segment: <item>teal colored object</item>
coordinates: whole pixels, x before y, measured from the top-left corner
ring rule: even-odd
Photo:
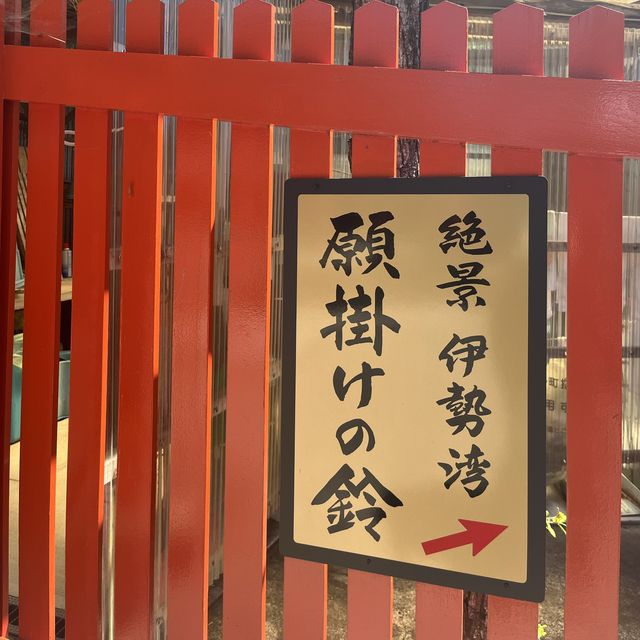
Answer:
[[[22,398],[22,356],[23,334],[15,334],[14,340],[12,383],[11,425],[10,436],[11,444],[20,441],[21,402]],[[69,417],[69,392],[70,370],[70,351],[60,351],[58,390],[58,420]]]
[[[12,368],[12,392],[11,415],[10,444],[12,444],[20,440],[20,418],[21,406],[22,384],[22,366],[17,366],[16,367],[15,361]]]
[[[69,399],[70,377],[70,351],[61,351],[60,354],[58,383],[58,412],[57,416],[58,420],[64,419],[69,417]]]

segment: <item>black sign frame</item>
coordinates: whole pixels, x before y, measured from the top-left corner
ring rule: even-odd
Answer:
[[[384,178],[326,179],[289,179],[285,186],[284,235],[283,392],[282,396],[280,550],[286,556],[444,586],[534,602],[543,602],[545,589],[546,481],[546,366],[547,180],[539,176],[464,178],[453,177],[404,179]],[[528,475],[527,580],[522,583],[440,569],[297,543],[293,537],[294,512],[296,341],[297,251],[298,197],[304,194],[524,194],[529,197],[529,272],[528,281],[529,303],[528,326]]]

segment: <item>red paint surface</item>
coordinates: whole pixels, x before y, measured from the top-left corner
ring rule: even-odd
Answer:
[[[391,640],[393,615],[393,578],[349,569],[348,574],[348,601],[347,640]],[[355,65],[397,66],[398,28],[398,9],[375,0],[355,11],[354,21],[354,40],[353,57]],[[396,173],[396,137],[352,135],[352,172],[354,177],[393,177]],[[384,38],[379,38],[379,34],[385,34]]]
[[[30,104],[29,113],[28,176],[28,205],[29,227],[27,235],[29,270],[25,283],[24,329],[19,502],[23,507],[19,512],[19,557],[20,637],[26,640],[40,640],[54,635],[55,564],[55,487],[60,306],[63,156],[63,107],[56,105]],[[31,14],[32,46],[60,47],[63,42],[38,35],[45,32],[64,37],[66,22],[66,6],[63,0],[44,0],[33,7]]]
[[[544,69],[544,10],[520,4],[514,4],[494,14],[494,52],[493,65],[495,74],[518,74],[534,76],[542,76]],[[503,147],[494,146],[492,150],[492,175],[540,175],[542,171],[542,153],[540,148],[530,149],[507,149]]]
[[[8,628],[8,581],[9,551],[9,480],[10,440],[14,315],[16,230],[17,210],[18,134],[19,104],[5,101],[0,119],[0,131],[2,135],[2,168],[0,226],[0,334],[3,338],[0,343],[0,612],[0,636],[6,635]],[[3,20],[10,18],[4,25],[11,25],[18,11],[18,0],[9,0],[0,10]],[[4,41],[8,43],[16,43],[20,37],[13,27],[7,26]]]
[[[429,584],[416,583],[416,640],[461,640],[463,629],[463,591]]]
[[[640,88],[636,82],[580,80],[568,78],[514,76],[490,74],[466,74],[437,71],[277,63],[177,56],[156,56],[130,53],[118,54],[72,50],[43,52],[35,48],[4,47],[4,96],[9,99],[150,112],[321,130],[330,129],[449,141],[467,141],[527,148],[567,149],[580,153],[619,157],[640,155],[640,138],[628,133],[640,129]]]
[[[5,100],[0,118],[0,130],[2,134],[2,169],[0,225],[0,337],[0,442],[0,635],[6,634],[8,627],[9,510],[9,472],[13,350],[16,230],[17,211],[18,131],[19,104]],[[16,1],[6,2],[3,15],[13,19],[16,12]],[[8,42],[15,42],[18,36],[15,32],[9,31],[4,39]]]
[[[308,640],[325,640],[327,629],[327,565],[286,557],[284,568],[284,640],[295,640],[302,637]],[[308,0],[292,10],[292,60],[332,65],[334,57],[334,11],[331,6],[318,0]],[[292,129],[290,136],[290,177],[331,177],[333,149],[333,133],[305,131]]]
[[[421,47],[420,51],[421,61],[420,65],[421,69],[467,72],[467,23],[468,13],[465,7],[444,0],[421,14]]]
[[[40,2],[34,3],[30,12],[29,37],[30,37],[29,44],[33,47],[64,47],[66,43],[66,29],[67,25],[66,16],[66,4],[65,0],[43,0]]]
[[[565,640],[610,640],[618,637],[618,602],[620,547],[621,394],[622,260],[622,203],[623,169],[621,160],[604,160],[570,155],[568,166],[568,408],[567,419],[568,521],[566,567]],[[570,20],[570,76],[619,79],[623,77],[623,17],[621,13],[595,7]]]
[[[542,76],[544,72],[544,11],[524,4],[515,3],[497,12],[494,17],[493,72],[497,74],[513,74],[537,76]]]
[[[491,596],[489,602],[487,625],[487,640],[537,640],[538,608],[535,603],[514,600]]]
[[[167,612],[168,636],[206,640],[208,617],[208,574],[209,562],[212,356],[210,337],[213,282],[213,229],[215,209],[215,151],[217,127],[215,121],[179,118],[176,127],[176,195],[174,231],[171,440],[170,450]],[[189,0],[179,7],[179,50],[181,54],[212,56],[217,52],[217,5],[207,0]]]
[[[162,119],[156,115],[141,114],[126,112],[124,116],[122,243],[120,358],[120,381],[115,548],[115,636],[124,640],[142,640],[149,637],[154,623],[152,603],[154,578],[153,571],[157,429],[157,396],[159,345],[159,304],[162,165]],[[127,8],[127,48],[132,51],[139,47],[149,50],[155,46],[156,53],[162,51],[162,6],[159,0],[134,0]]]
[[[3,106],[2,127],[3,132],[2,179],[2,207],[0,223],[0,320],[0,335],[2,339],[0,346],[0,361],[3,365],[0,381],[0,511],[0,634],[6,633],[8,626],[8,593],[9,485],[10,437],[11,413],[13,348],[16,232],[18,122],[19,112],[17,103],[7,102]]]
[[[448,2],[443,2],[422,13],[422,27],[421,68],[426,69],[437,68],[443,70],[467,72],[467,9]],[[463,632],[463,591],[434,585],[416,584],[416,640],[431,640],[436,637],[442,640],[461,640]],[[420,174],[426,176],[464,176],[466,167],[466,143],[443,143],[426,140],[420,142]]]
[[[544,68],[544,12],[540,9],[520,4],[514,4],[496,13],[494,17],[494,73],[517,73],[531,75],[542,75]],[[489,621],[489,640],[512,640],[521,638],[525,640],[537,638],[538,604],[528,602],[521,602],[490,596],[488,601]],[[540,175],[542,171],[542,149],[511,149],[494,146],[492,150],[492,175]],[[545,514],[539,513],[539,524],[542,530],[545,526],[542,519]]]
[[[27,237],[29,256],[33,256],[25,283],[24,332],[19,500],[23,507],[19,513],[19,552],[20,636],[26,640],[39,640],[52,636],[54,627],[55,564],[55,489],[60,305],[62,209],[62,155],[63,111],[59,106],[30,104],[29,112],[28,181],[29,229]]]
[[[283,634],[284,640],[295,640],[300,637],[310,640],[325,640],[327,631],[327,578],[328,570],[327,565],[293,558],[285,557],[284,562],[284,606],[283,617],[284,623]]]
[[[334,10],[330,4],[317,0],[304,0],[306,1],[292,9],[291,57],[293,62],[305,63],[334,64]]]
[[[130,52],[152,54],[155,59],[166,60],[166,58],[157,55],[163,53],[164,31],[164,11],[163,4],[155,0],[133,0],[127,4],[126,17],[126,49]]]
[[[124,195],[123,199],[119,418],[118,441],[118,485],[116,501],[117,516],[115,540],[115,626],[119,638],[148,638],[151,621],[151,591],[153,583],[153,559],[154,531],[159,309],[161,155],[162,123],[158,117],[126,113],[124,122],[127,132],[125,141],[123,171]]]
[[[104,459],[105,455],[109,293],[108,280],[111,157],[110,153],[111,119],[109,111],[77,109],[75,127],[74,241],[71,371],[67,471],[65,594],[65,627],[67,640],[98,640],[101,636],[102,614],[102,537],[104,494]],[[107,0],[88,0],[78,7],[78,47],[110,50],[112,42],[112,3]]]
[[[267,446],[270,316],[272,178],[272,128],[267,126],[234,125],[232,129],[230,203],[229,313],[226,447],[224,537],[225,562],[223,580],[223,633],[225,640],[259,640],[265,636]],[[234,56],[248,55],[267,60],[273,58],[274,6],[261,0],[249,0],[234,10]]]
[[[463,73],[467,71],[467,8],[445,1],[423,12],[421,19],[421,69],[431,69],[445,71],[457,71]],[[422,139],[420,145],[420,173],[425,176],[464,176],[466,167],[466,142],[448,143],[430,139]]]
[[[349,569],[348,574],[347,607],[347,640],[390,640],[392,636],[393,612],[393,581],[391,577]]]

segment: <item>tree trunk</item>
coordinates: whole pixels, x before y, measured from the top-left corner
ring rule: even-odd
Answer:
[[[486,640],[487,604],[487,595],[473,592],[465,592],[464,603],[464,640]]]

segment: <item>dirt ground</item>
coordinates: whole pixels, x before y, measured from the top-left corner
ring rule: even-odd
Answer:
[[[620,613],[619,640],[640,640],[640,525],[629,525],[622,528]],[[565,545],[564,537],[553,538],[547,537],[547,597],[541,607],[540,621],[547,625],[548,640],[562,640]],[[275,548],[269,553],[267,576],[267,640],[282,640],[282,594],[283,560]],[[330,568],[329,576],[328,625],[328,640],[346,640],[346,571],[339,568]],[[404,580],[396,580],[394,592],[394,640],[414,640],[415,584]],[[210,610],[209,640],[222,640],[221,626],[222,599],[218,599]]]

